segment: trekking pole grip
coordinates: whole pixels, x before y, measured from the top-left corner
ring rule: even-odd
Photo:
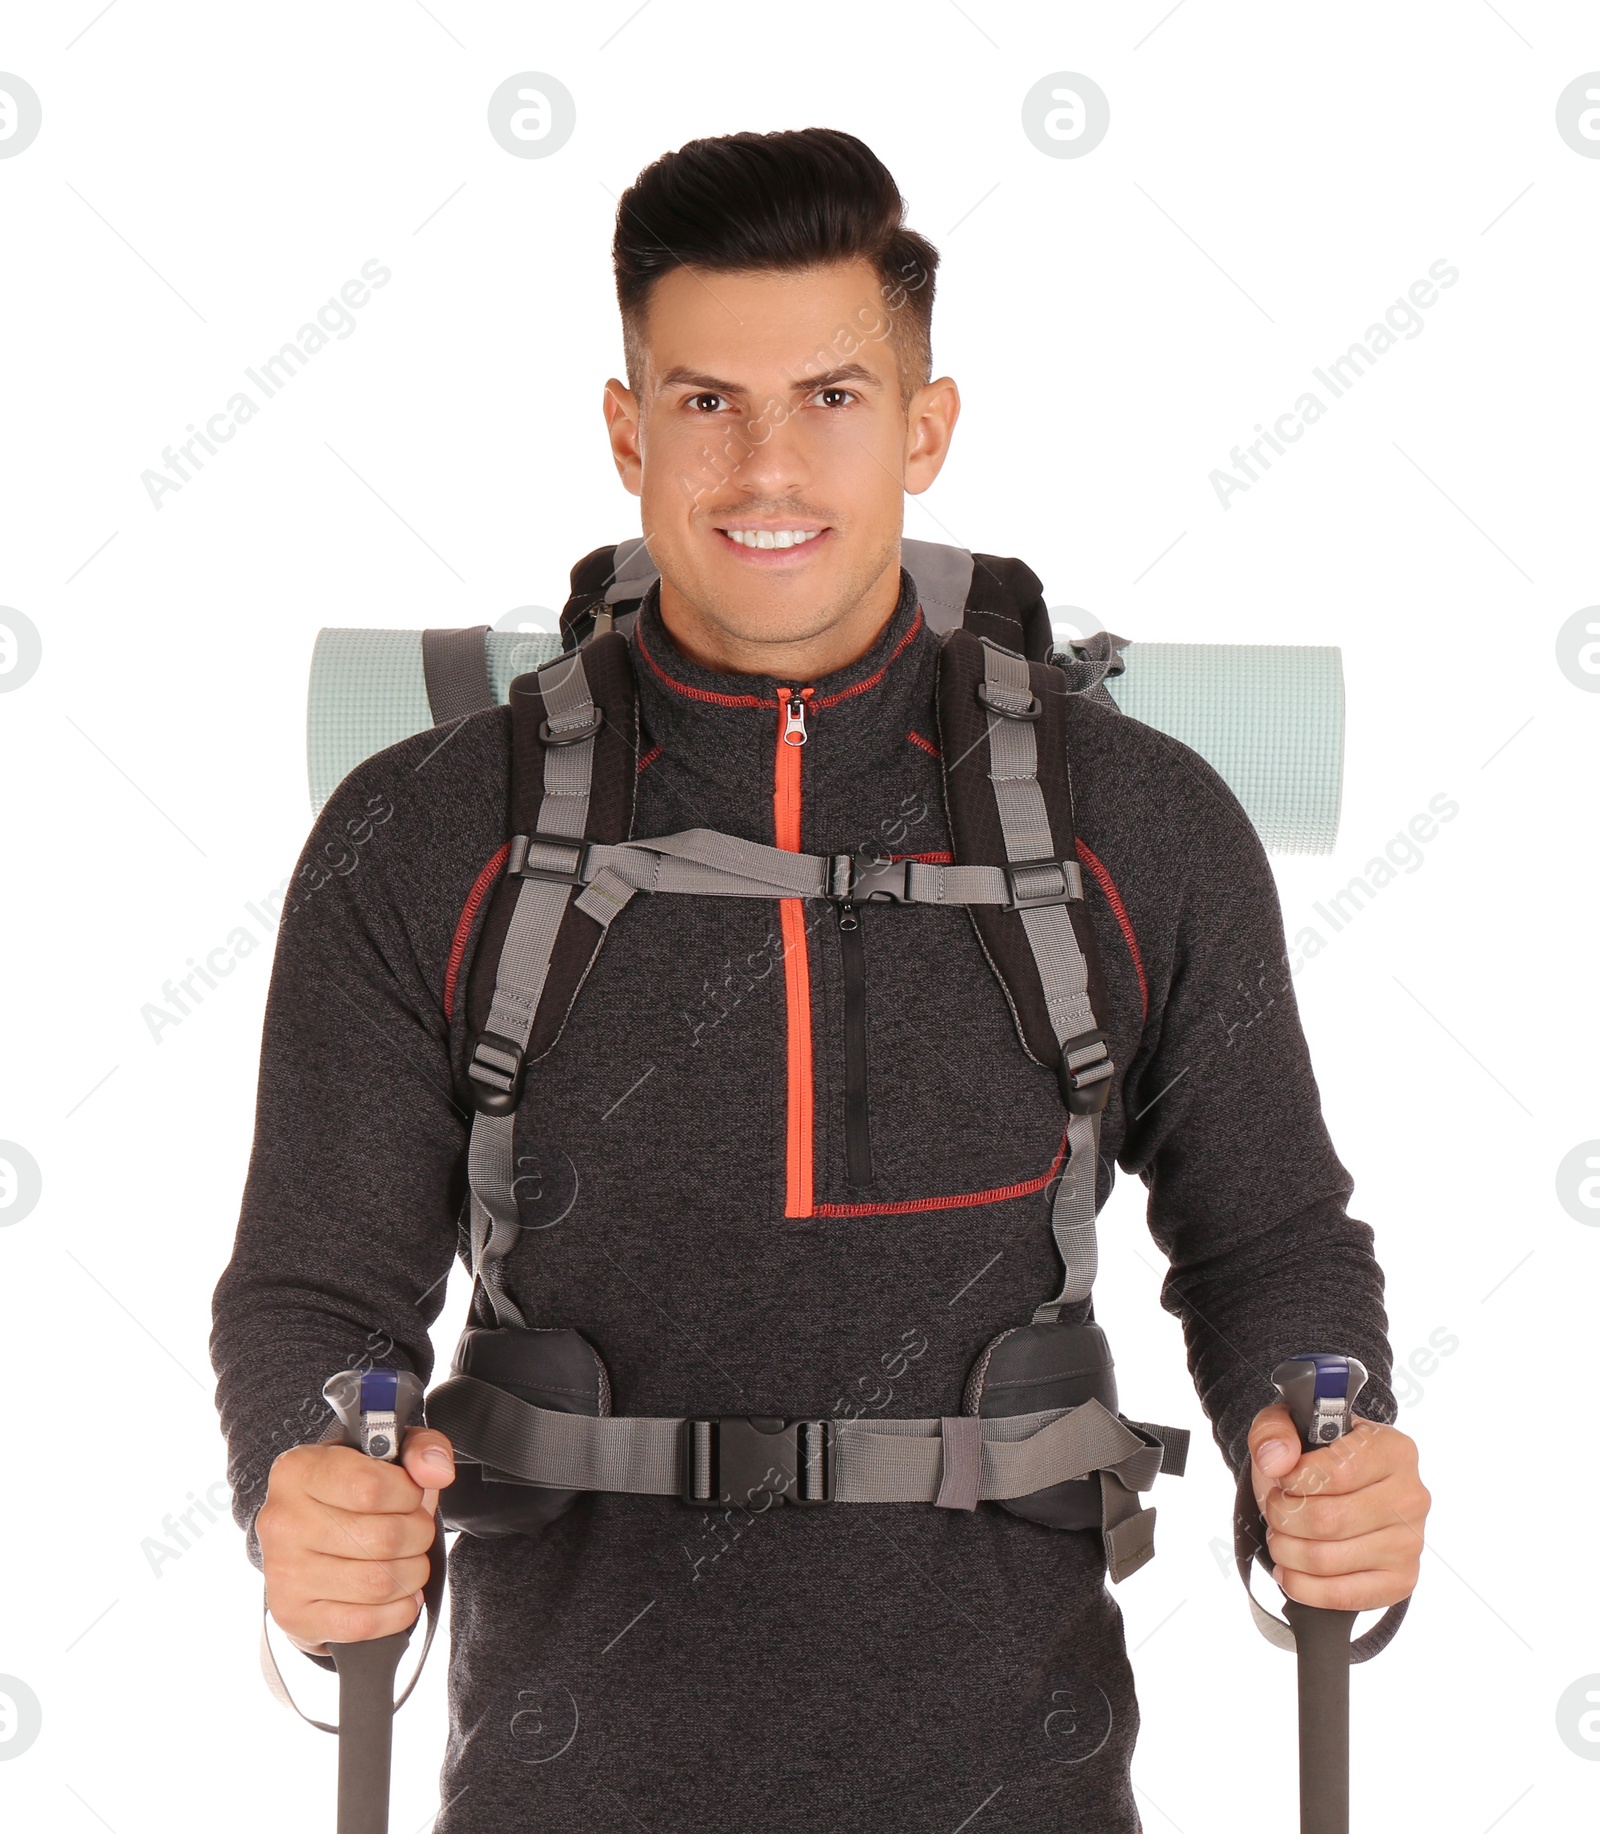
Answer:
[[[1300,1801],[1300,1834],[1349,1834],[1349,1688],[1352,1631],[1358,1611],[1314,1607],[1286,1597],[1283,1614],[1294,1633],[1297,1658]],[[1359,1360],[1336,1355],[1310,1354],[1280,1362],[1272,1376],[1295,1423],[1305,1452],[1319,1450],[1349,1432],[1354,1423],[1354,1404],[1369,1372]]]
[[[337,1834],[388,1834],[395,1675],[415,1625],[375,1639],[326,1645],[339,1677]],[[324,1385],[324,1396],[342,1422],[345,1443],[371,1457],[397,1463],[405,1423],[422,1399],[422,1384],[410,1372],[376,1367],[339,1372]]]

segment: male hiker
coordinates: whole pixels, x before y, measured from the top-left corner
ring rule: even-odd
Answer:
[[[1062,1270],[1048,1222],[1064,1141],[1061,1085],[1023,1046],[1006,991],[965,909],[861,904],[854,970],[840,908],[826,899],[636,895],[614,920],[550,1048],[528,1064],[516,1120],[520,1226],[503,1281],[530,1326],[577,1328],[603,1357],[617,1416],[955,1417],[975,1358],[1058,1289]],[[962,1826],[1136,1834],[1134,1688],[1099,1531],[1048,1527],[990,1504],[695,1510],[668,1496],[590,1491],[537,1535],[458,1536],[451,1551],[450,1721],[440,1834],[608,1829],[949,1830]],[[899,563],[904,494],[928,490],[950,451],[960,399],[928,360],[935,251],[908,228],[889,172],[851,135],[819,129],[696,141],[652,164],[620,202],[614,251],[628,374],[604,392],[611,451],[660,571],[627,638],[638,699],[633,836],[705,829],[807,853],[951,858],[934,682],[941,648]],[[277,1624],[307,1652],[393,1633],[414,1621],[439,1494],[457,1477],[443,1432],[413,1429],[397,1466],[316,1439],[306,1400],[363,1356],[431,1376],[430,1338],[464,1215],[470,1099],[466,977],[507,840],[508,711],[498,707],[384,750],[347,777],[316,823],[279,937],[265,1025],[254,1147],[233,1256],[216,1289],[212,1351],[240,1521]],[[1198,1395],[1229,1466],[1252,1471],[1288,1595],[1342,1609],[1392,1605],[1415,1588],[1427,1505],[1412,1441],[1395,1429],[1381,1269],[1326,1131],[1288,977],[1276,890],[1257,835],[1223,782],[1187,748],[1080,695],[1070,702],[1070,785],[1115,1069],[1095,1171],[1102,1203],[1118,1166],[1142,1178]],[[1372,1373],[1350,1441],[1304,1457],[1269,1371],[1307,1349],[1358,1356]],[[1033,401],[1036,443],[982,456],[1020,471],[1062,437],[1057,380],[1000,315],[1007,342],[992,371]],[[323,848],[379,803],[391,810],[347,871],[317,872]],[[1247,1765],[1254,1719],[1227,1710],[1215,1737]],[[1067,503],[1038,546],[1073,526]]]

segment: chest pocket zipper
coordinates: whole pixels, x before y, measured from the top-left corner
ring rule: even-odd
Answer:
[[[866,1187],[872,1183],[872,1172],[867,1091],[867,1070],[864,949],[858,909],[852,902],[840,903],[838,921],[841,945],[845,1060],[845,1133],[847,1182],[853,1187]]]

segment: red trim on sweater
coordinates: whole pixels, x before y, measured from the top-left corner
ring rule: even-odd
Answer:
[[[688,697],[720,705],[759,708],[769,708],[773,703],[763,696],[725,694],[699,688],[680,681],[668,674],[650,653],[643,639],[642,629],[635,623],[634,634],[636,646],[652,670],[667,686]],[[826,697],[808,701],[810,709],[832,705],[875,686],[920,630],[923,623],[920,603],[907,630],[880,668],[861,681]]]
[[[721,705],[760,708],[769,708],[772,704],[766,697],[751,695],[728,695],[698,688],[679,681],[667,673],[649,652],[643,637],[643,632],[637,621],[634,628],[635,645],[652,670],[667,686],[688,697]]]
[[[636,772],[641,772],[662,755],[663,746],[658,743],[637,759]]]
[[[1133,927],[1122,899],[1109,871],[1080,837],[1076,842],[1076,851],[1081,862],[1088,867],[1098,883],[1122,931],[1140,986],[1142,1007],[1141,1025],[1148,1016],[1148,989],[1145,971]]]
[[[909,742],[920,748],[935,759],[939,759],[942,755],[938,746],[917,732],[913,730],[907,732],[906,737]]]
[[[1034,1194],[1048,1185],[1061,1167],[1068,1146],[1068,1135],[1065,1128],[1050,1167],[1044,1173],[1032,1179],[976,1192],[875,1204],[814,1203],[811,1209],[811,1215],[841,1217],[913,1213],[976,1206]]]
[[[833,705],[845,699],[874,687],[907,647],[922,627],[923,621],[920,603],[906,631],[884,663],[871,675],[849,687],[810,703],[813,708]]]
[[[504,866],[509,855],[510,845],[508,841],[500,847],[481,870],[468,895],[457,924],[447,963],[443,993],[443,1011],[447,1021],[451,1019],[458,975],[473,922],[480,904]]]

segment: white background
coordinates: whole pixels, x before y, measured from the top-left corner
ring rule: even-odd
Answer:
[[[1600,595],[1594,572],[1599,166],[1557,135],[1556,96],[1600,61],[1595,9],[1530,0],[1282,5],[815,4],[799,9],[416,3],[11,7],[0,63],[40,93],[43,132],[0,172],[5,399],[0,596],[43,634],[35,679],[0,700],[6,875],[0,1132],[40,1162],[43,1199],[0,1235],[8,1431],[0,1531],[0,1666],[43,1702],[38,1742],[0,1767],[0,1812],[13,1830],[331,1827],[334,1747],[271,1701],[254,1666],[259,1583],[226,1516],[156,1576],[140,1543],[224,1473],[207,1351],[210,1292],[229,1252],[250,1136],[266,947],[156,1044],[140,1011],[290,872],[308,826],[303,732],[306,665],[319,626],[491,623],[517,605],[559,606],[575,558],[639,530],[604,443],[600,386],[622,366],[608,254],[615,198],[652,157],[697,135],[822,124],[860,133],[896,174],[917,226],[940,248],[934,364],[961,382],[965,414],[944,476],[907,510],[906,533],[1026,558],[1049,595],[1133,639],[1339,644],[1349,691],[1347,785],[1337,853],[1276,860],[1290,935],[1440,792],[1461,812],[1296,979],[1331,1129],[1379,1242],[1396,1356],[1454,1337],[1402,1415],[1436,1499],[1421,1584],[1397,1642],[1353,1676],[1356,1828],[1543,1831],[1593,1825],[1600,1772],[1557,1737],[1557,1698],[1600,1665],[1595,1587],[1591,1310],[1600,1237],[1557,1202],[1557,1164],[1594,1135],[1595,696],[1557,668],[1557,632]],[[1220,1546],[1232,1490],[1190,1385],[1135,1180],[1104,1215],[1097,1309],[1115,1344],[1129,1411],[1197,1429],[1189,1477],[1158,1486],[1160,1558],[1119,1590],[1144,1716],[1134,1769],[1147,1834],[1296,1826],[1293,1661],[1259,1640]],[[139,479],[374,257],[394,278],[191,482],[154,509]],[[1222,508],[1207,477],[1443,258],[1461,278],[1269,473]],[[552,158],[511,158],[486,131],[489,94],[519,71],[552,72],[577,98],[577,132]],[[1048,159],[1021,132],[1022,96],[1053,71],[1086,72],[1110,97],[1111,131],[1085,158]],[[395,1830],[430,1825],[444,1733],[443,1650],[399,1723]],[[303,1701],[330,1716],[332,1679],[288,1654]],[[434,1336],[446,1360],[463,1313],[459,1281]]]

